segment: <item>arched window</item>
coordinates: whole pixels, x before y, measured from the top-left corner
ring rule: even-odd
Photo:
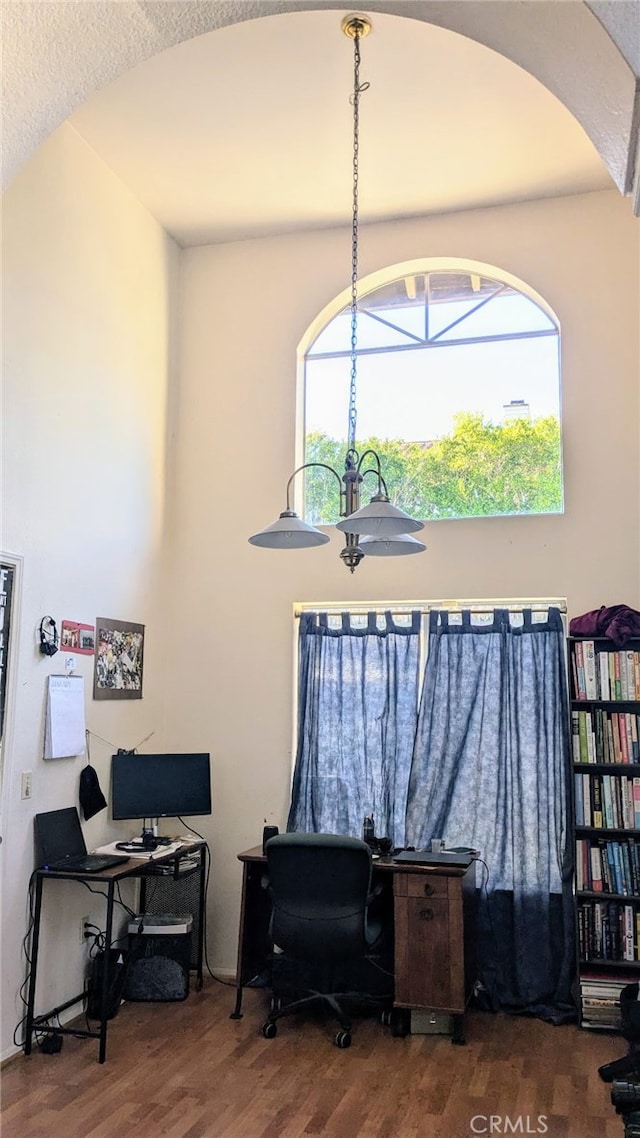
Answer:
[[[371,446],[381,455],[390,498],[412,516],[430,520],[510,515],[557,513],[563,510],[560,414],[559,327],[548,305],[521,282],[493,268],[473,262],[448,260],[419,270],[417,261],[393,267],[394,277],[381,284],[361,283],[358,300],[357,443],[360,452]],[[311,337],[304,351],[304,461],[326,462],[339,471],[343,469],[348,425],[350,330],[349,301]],[[329,524],[337,518],[335,479],[317,468],[306,472],[304,515],[309,522]]]

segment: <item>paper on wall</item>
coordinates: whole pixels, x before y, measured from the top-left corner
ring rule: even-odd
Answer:
[[[84,680],[82,676],[49,676],[45,716],[44,759],[57,759],[81,755],[85,752]]]

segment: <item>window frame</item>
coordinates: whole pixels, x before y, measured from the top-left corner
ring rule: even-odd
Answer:
[[[430,521],[470,521],[493,517],[541,517],[562,515],[565,509],[562,398],[562,331],[560,319],[547,300],[525,281],[504,269],[489,263],[458,257],[431,257],[394,263],[364,276],[358,280],[358,296],[361,300],[384,286],[411,276],[435,273],[457,273],[487,277],[506,287],[513,289],[539,307],[555,327],[547,330],[470,338],[459,341],[442,340],[443,329],[432,339],[412,345],[404,344],[382,348],[358,349],[358,356],[372,354],[391,354],[399,351],[430,350],[441,347],[554,336],[557,341],[558,409],[562,503],[560,509],[541,513],[507,513],[424,519]],[[310,324],[298,343],[296,367],[295,468],[305,463],[306,437],[306,385],[307,355],[318,337],[331,321],[351,304],[351,288],[347,287],[335,296],[318,314]],[[301,517],[305,517],[304,477],[295,481],[293,489],[294,508]],[[349,351],[320,353],[311,359],[343,358],[348,361]],[[327,523],[317,522],[319,528],[328,528]],[[347,405],[345,401],[345,424],[347,420]]]

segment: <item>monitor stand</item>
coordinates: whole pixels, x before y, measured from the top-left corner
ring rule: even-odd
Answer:
[[[151,853],[160,847],[172,844],[172,839],[168,837],[158,836],[154,833],[154,827],[143,825],[140,837],[132,839],[125,843],[119,843],[117,847],[130,852],[136,852],[140,850]]]
[[[170,845],[173,839],[160,836],[154,833],[155,826],[143,826],[140,843],[145,851],[154,851],[159,847],[165,845]],[[139,844],[136,840],[133,844]]]
[[[142,851],[147,854],[151,854],[161,847],[171,845],[173,840],[172,838],[159,836],[153,832],[157,826],[153,824],[147,825],[147,819],[144,819],[141,834],[139,838],[133,838],[126,842],[116,843],[116,848],[130,854],[140,853]]]

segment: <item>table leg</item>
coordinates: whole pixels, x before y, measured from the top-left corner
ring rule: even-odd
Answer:
[[[229,1018],[234,1019],[241,1019],[243,1014],[241,1011],[242,997],[243,992],[242,985],[238,985],[236,991],[236,999],[234,1011],[230,1014]]]
[[[108,1015],[111,941],[113,921],[113,915],[115,880],[110,878],[108,886],[104,958],[104,964],[102,980],[101,1007],[99,1042],[99,1062],[104,1064],[106,1057],[106,1047]]]
[[[41,874],[36,874],[34,920],[31,943],[31,955],[25,1030],[24,1051],[25,1056],[30,1055],[33,1030],[36,984],[41,912],[42,898],[42,878]]]

